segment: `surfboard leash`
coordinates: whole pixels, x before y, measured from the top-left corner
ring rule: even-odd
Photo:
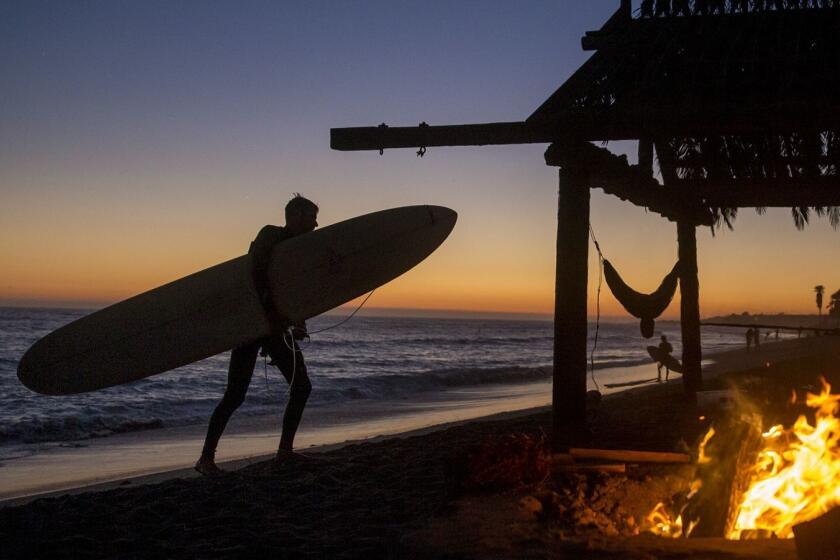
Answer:
[[[296,351],[294,337],[291,326],[285,330],[281,336],[285,345],[292,353],[293,369],[292,374],[292,378],[289,384],[289,393],[292,389],[296,378]],[[365,304],[376,290],[372,290],[350,315],[339,322],[335,324],[313,332],[305,331],[305,335],[308,339],[313,334],[317,334],[340,326],[350,320]],[[267,373],[267,359],[264,355],[264,373],[267,392],[270,392]],[[292,342],[291,346],[286,338],[286,334]]]
[[[342,325],[348,321],[361,309],[376,290],[377,289],[371,290],[365,298],[350,315],[338,323],[334,324],[334,325],[310,332],[306,331],[306,335],[309,336],[313,334],[317,334],[335,328]]]

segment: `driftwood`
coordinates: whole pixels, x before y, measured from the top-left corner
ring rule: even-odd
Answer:
[[[576,459],[594,459],[630,463],[688,463],[692,460],[688,454],[667,452],[640,451],[634,450],[615,450],[572,448],[569,454]]]

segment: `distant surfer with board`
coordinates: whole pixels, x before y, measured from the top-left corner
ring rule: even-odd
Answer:
[[[221,401],[212,414],[202,452],[195,466],[198,472],[209,477],[224,473],[215,463],[215,451],[220,438],[232,414],[243,402],[252,377],[258,353],[262,347],[263,354],[271,358],[271,364],[279,369],[290,385],[289,399],[283,418],[281,437],[276,458],[278,465],[294,458],[293,443],[307,400],[312,388],[302,354],[296,341],[306,337],[305,324],[292,325],[277,313],[271,302],[267,272],[272,250],[277,244],[296,236],[311,232],[317,227],[318,206],[298,193],[285,206],[285,227],[265,225],[251,244],[248,252],[252,260],[252,273],[257,290],[272,328],[271,335],[231,350],[227,386]]]
[[[662,334],[660,343],[658,346],[660,360],[657,364],[658,382],[662,382],[661,371],[664,366],[665,369],[665,380],[667,383],[670,371],[667,358],[668,358],[673,350],[672,345],[667,340],[666,335]]]

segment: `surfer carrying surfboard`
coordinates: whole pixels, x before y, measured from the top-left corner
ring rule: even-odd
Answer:
[[[672,345],[667,340],[666,335],[662,334],[661,337],[661,341],[658,347],[660,358],[661,361],[657,361],[657,367],[658,377],[657,381],[662,382],[661,371],[664,366],[665,370],[665,381],[667,382],[669,377],[670,369],[667,363],[667,359],[673,350]]]
[[[251,244],[249,250],[252,263],[253,279],[271,327],[271,335],[232,350],[225,393],[211,416],[202,453],[195,466],[198,472],[209,477],[224,473],[215,463],[215,451],[220,438],[232,414],[243,402],[252,377],[258,353],[262,347],[263,354],[271,358],[270,364],[276,366],[290,384],[289,400],[283,418],[281,437],[276,458],[278,464],[286,462],[294,457],[293,444],[303,411],[312,387],[301,351],[296,341],[306,337],[306,324],[292,325],[277,313],[271,301],[267,272],[272,250],[279,243],[296,236],[311,232],[317,227],[318,206],[298,193],[285,206],[285,227],[265,225]]]

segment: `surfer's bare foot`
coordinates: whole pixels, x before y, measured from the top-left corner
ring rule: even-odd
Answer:
[[[275,467],[278,467],[286,465],[312,462],[317,460],[309,456],[286,449],[280,449],[275,456],[273,463]]]
[[[223,475],[224,471],[219,468],[212,459],[200,458],[193,468],[202,475],[209,477],[217,477]]]

